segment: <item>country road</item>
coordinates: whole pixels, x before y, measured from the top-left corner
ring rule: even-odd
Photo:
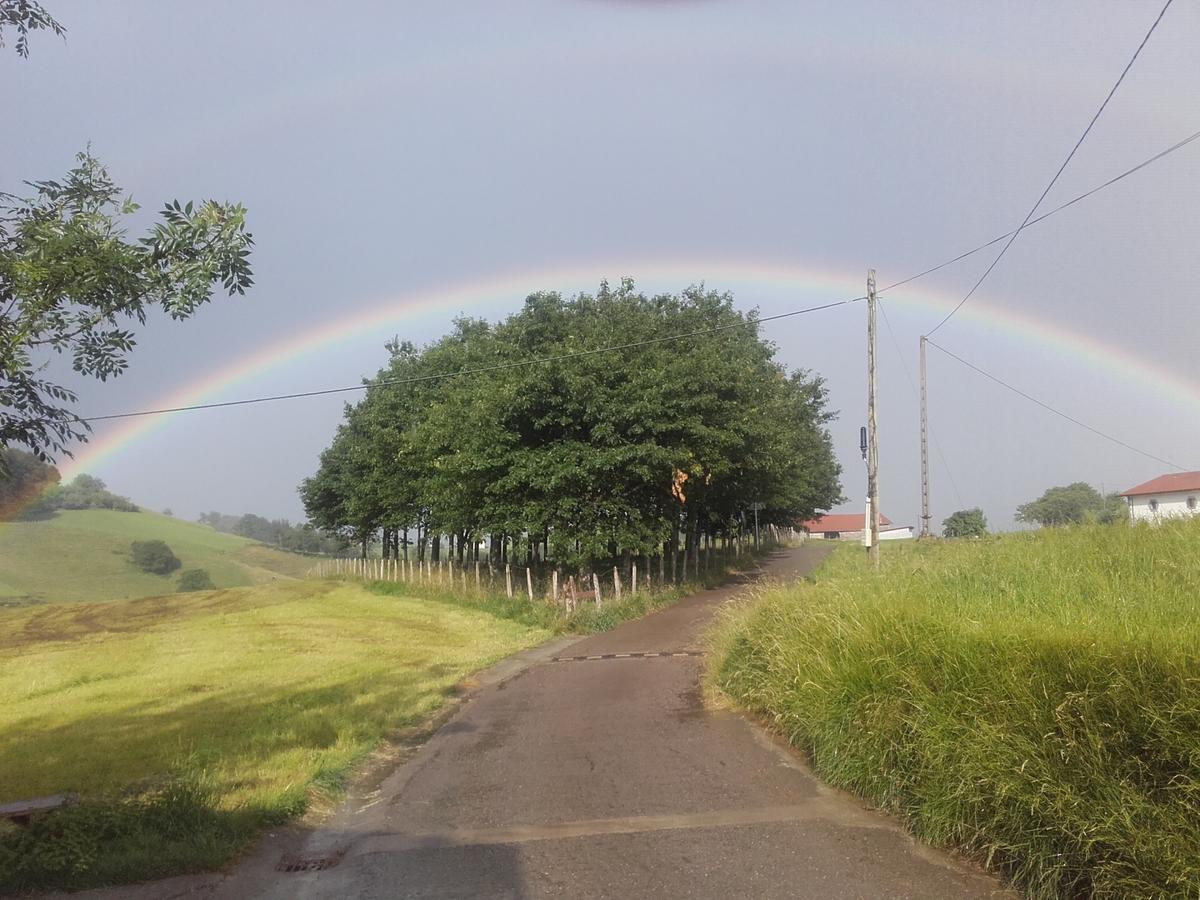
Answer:
[[[294,850],[314,865],[324,857],[337,863],[319,871],[278,872],[279,848],[268,841],[260,852],[229,875],[175,882],[161,897],[250,898],[632,898],[968,898],[1009,896],[999,883],[950,857],[914,843],[896,822],[819,783],[799,757],[736,712],[707,709],[701,699],[701,635],[719,606],[742,589],[736,585],[700,593],[656,614],[597,636],[553,646],[502,667],[410,760],[386,777],[371,795],[357,799]],[[820,547],[777,552],[765,567],[776,579],[802,576],[817,561]]]

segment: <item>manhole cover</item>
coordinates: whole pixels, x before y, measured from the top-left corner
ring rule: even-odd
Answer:
[[[325,870],[335,866],[341,861],[341,854],[335,854],[319,856],[300,856],[285,854],[276,866],[276,870],[282,872],[307,872]]]

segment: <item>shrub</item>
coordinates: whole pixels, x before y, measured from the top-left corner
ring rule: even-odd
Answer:
[[[166,575],[181,567],[181,562],[173,553],[165,542],[161,540],[150,540],[148,541],[133,541],[131,547],[131,557],[134,565],[143,571],[153,574]]]
[[[216,586],[205,569],[190,569],[182,572],[178,582],[178,592],[188,592],[215,589]]]

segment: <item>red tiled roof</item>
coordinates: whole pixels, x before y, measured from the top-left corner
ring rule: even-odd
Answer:
[[[866,512],[855,514],[827,514],[814,519],[803,522],[800,526],[810,533],[863,531],[866,521]],[[880,515],[880,526],[889,526],[893,523],[886,516]]]
[[[1200,471],[1193,471],[1163,475],[1122,492],[1120,496],[1133,496],[1174,492],[1200,491]]]

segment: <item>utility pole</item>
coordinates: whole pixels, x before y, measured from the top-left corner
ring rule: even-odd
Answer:
[[[875,569],[879,568],[879,524],[880,512],[878,494],[878,443],[876,409],[876,290],[875,269],[869,269],[867,283],[868,318],[867,351],[868,373],[868,454],[867,462],[869,523],[865,527],[869,529],[870,541],[868,549],[869,557]]]
[[[928,537],[930,533],[930,518],[928,448],[927,378],[926,371],[926,335],[921,335],[919,345],[920,409],[920,447],[921,469],[921,512],[920,537]]]

